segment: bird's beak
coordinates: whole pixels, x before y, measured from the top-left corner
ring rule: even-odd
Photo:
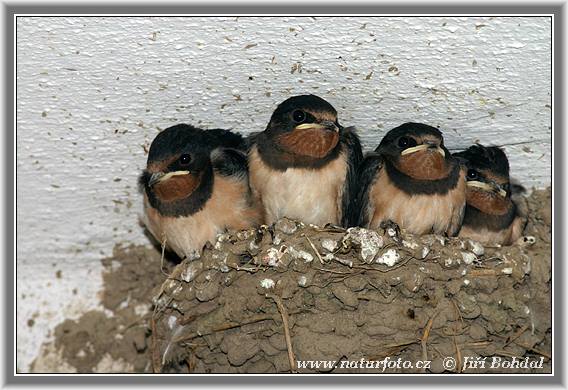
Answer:
[[[492,184],[487,183],[479,181],[467,181],[467,186],[472,187],[479,188],[486,191],[490,192],[494,192],[501,196],[501,197],[505,197],[507,196],[507,192],[497,184],[496,183]]]
[[[172,177],[181,175],[185,175],[191,173],[188,171],[173,171],[175,172],[170,172],[166,174],[162,172],[151,173],[150,180],[149,179],[148,185],[151,187],[158,183],[169,179]]]
[[[331,131],[338,132],[339,130],[338,126],[333,122],[331,121],[323,121],[320,123],[304,123],[297,126],[294,128],[297,130],[311,129],[316,130],[326,130]]]
[[[401,155],[406,155],[425,150],[430,149],[437,149],[435,150],[443,156],[441,157],[445,157],[445,152],[442,148],[438,146],[433,144],[426,143],[424,144],[418,145],[414,147],[411,147],[406,149],[401,152]]]

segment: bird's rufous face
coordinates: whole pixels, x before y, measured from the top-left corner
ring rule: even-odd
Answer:
[[[490,214],[503,214],[507,212],[510,204],[509,191],[509,182],[508,178],[493,172],[489,169],[477,169],[473,167],[469,167],[466,177],[467,190],[466,191],[466,199],[467,203],[484,212]]]
[[[394,163],[398,170],[410,177],[420,180],[437,180],[447,177],[451,168],[447,163],[446,154],[447,153],[443,147],[443,141],[439,136],[427,134],[421,135],[411,134],[407,134],[400,137],[395,141],[398,149],[398,155]]]
[[[152,191],[159,200],[163,202],[170,202],[186,198],[190,196],[200,184],[203,173],[194,161],[192,154],[188,153],[179,153],[160,161],[153,161],[149,162],[146,171],[149,176],[147,183],[148,190]]]
[[[337,145],[339,141],[339,128],[336,115],[332,112],[303,109],[296,109],[286,114],[284,121],[276,125],[282,127],[275,137],[276,144],[287,152],[293,154],[317,159],[326,157]]]

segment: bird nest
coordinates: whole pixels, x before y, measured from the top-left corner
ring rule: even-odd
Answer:
[[[507,247],[484,246],[471,240],[433,235],[415,236],[390,226],[377,230],[310,226],[283,218],[272,226],[220,235],[215,243],[206,247],[200,260],[181,262],[168,277],[154,299],[154,312],[151,319],[151,359],[154,372],[235,373],[322,372],[378,373],[445,372],[493,373],[502,372],[551,372],[551,247],[550,210],[542,206],[551,198],[548,190],[533,198],[529,205],[532,210],[525,236],[514,245]],[[501,361],[540,361],[542,368],[510,365],[474,367],[468,364],[472,359],[485,357]],[[431,361],[424,367],[417,367],[417,361]],[[378,361],[387,361],[384,370]]]

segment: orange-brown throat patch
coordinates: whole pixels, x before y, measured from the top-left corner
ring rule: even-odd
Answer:
[[[511,201],[509,198],[503,197],[498,194],[477,188],[468,187],[466,193],[466,202],[484,213],[492,215],[503,215],[507,213],[511,205]]]
[[[435,150],[424,150],[405,155],[401,155],[399,161],[395,165],[398,170],[414,179],[421,180],[437,180],[445,178],[449,175],[451,167],[440,153],[434,149]]]
[[[337,145],[339,141],[339,133],[335,131],[331,131],[319,129],[308,129],[296,129],[289,133],[282,135],[277,138],[277,143],[290,153],[315,158],[322,158],[328,155]]]
[[[153,186],[153,190],[157,197],[163,202],[170,202],[186,198],[192,194],[199,185],[201,181],[201,175],[196,175],[190,173],[190,174],[174,176],[164,181],[158,183]]]

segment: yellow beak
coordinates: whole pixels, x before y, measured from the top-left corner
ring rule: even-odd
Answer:
[[[483,189],[483,190],[491,192],[495,192],[501,196],[505,198],[507,194],[505,190],[496,187],[490,184],[478,181],[467,181],[467,186],[472,187]]]
[[[401,152],[401,155],[406,155],[414,153],[419,151],[426,150],[430,148],[430,145],[424,144],[420,145],[418,145],[414,147],[411,147],[406,149]],[[445,152],[441,147],[437,147],[436,150],[439,153],[444,157],[445,157]]]
[[[170,172],[166,174],[160,172],[152,174],[150,180],[148,184],[150,187],[160,182],[162,182],[176,176],[189,174],[191,172],[187,171],[173,171],[175,172]]]
[[[296,130],[312,129],[313,130],[330,130],[339,131],[339,129],[335,124],[331,123],[326,125],[327,124],[313,123],[304,123],[296,126],[295,129]]]

